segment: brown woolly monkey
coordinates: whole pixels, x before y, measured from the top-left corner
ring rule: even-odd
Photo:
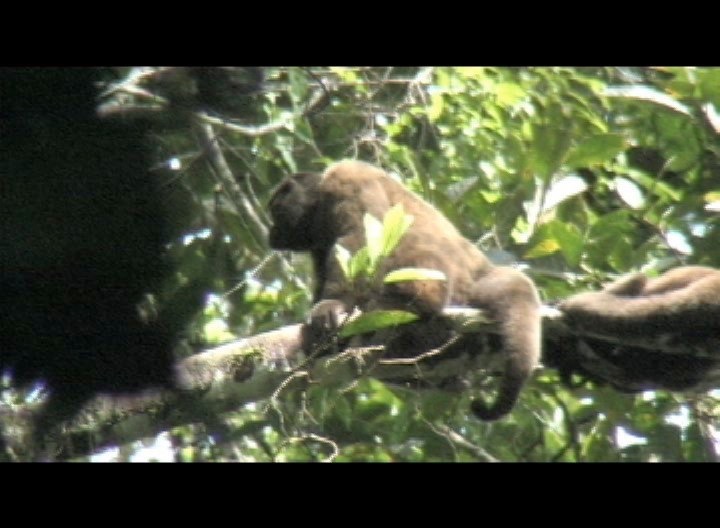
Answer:
[[[472,410],[482,420],[497,420],[511,411],[524,384],[538,364],[540,353],[540,302],[533,282],[520,272],[510,268],[493,266],[479,249],[464,238],[440,212],[378,168],[360,161],[341,161],[331,166],[322,174],[301,173],[288,177],[275,190],[269,204],[273,225],[270,234],[270,244],[273,248],[311,252],[316,280],[310,328],[324,329],[336,327],[338,316],[351,311],[356,306],[363,310],[382,309],[401,309],[415,312],[428,324],[449,304],[481,308],[500,324],[502,347],[504,355],[504,372],[496,401],[490,406],[479,400],[473,401]],[[335,256],[334,246],[336,242],[354,253],[366,244],[363,217],[367,213],[381,220],[386,212],[396,204],[402,204],[405,212],[414,218],[413,223],[392,253],[382,262],[381,275],[398,268],[417,267],[439,270],[445,274],[447,281],[409,281],[383,285],[361,292],[354,291],[345,278]],[[436,325],[414,325],[409,341],[416,343],[437,341],[437,336],[428,335]],[[477,346],[477,341],[469,337],[464,342],[466,347]]]
[[[709,337],[720,336],[720,270],[701,266],[686,266],[673,269],[657,278],[651,279],[640,273],[631,274],[605,287],[602,291],[582,293],[563,301],[559,306],[570,326],[587,329],[597,334],[638,337],[656,337],[660,335],[679,335],[683,341],[701,341]]]

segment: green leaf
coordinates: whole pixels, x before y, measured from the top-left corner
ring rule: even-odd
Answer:
[[[367,246],[363,247],[354,255],[353,255],[348,264],[348,276],[352,281],[363,275],[371,275],[371,264]]]
[[[639,170],[628,169],[624,167],[618,167],[618,173],[625,171],[626,175],[632,178],[633,181],[643,186],[646,190],[651,192],[664,200],[675,201],[680,201],[684,195],[681,191],[662,181],[653,175],[651,176]],[[617,168],[610,166],[611,170],[615,170]]]
[[[383,254],[383,224],[369,213],[366,213],[363,218],[366,240],[367,250],[371,266],[375,264]]]
[[[636,85],[634,86],[610,86],[605,89],[604,95],[610,97],[634,99],[650,102],[672,110],[679,113],[688,116],[692,116],[687,107],[680,103],[670,96],[662,92],[656,90],[648,86]]]
[[[443,94],[439,93],[436,93],[431,96],[431,104],[427,114],[430,121],[433,122],[437,121],[443,113],[444,103]]]
[[[373,332],[385,328],[392,327],[413,322],[419,319],[419,316],[413,313],[400,310],[379,310],[362,314],[357,318],[345,325],[339,333],[340,337],[346,337]]]
[[[526,258],[537,258],[550,255],[560,250],[568,265],[573,266],[578,264],[582,255],[583,245],[583,237],[576,225],[567,224],[557,220],[554,220],[541,226],[537,232],[533,239],[539,241],[523,256]]]
[[[624,149],[626,145],[625,140],[622,135],[609,133],[595,135],[577,145],[575,148],[570,151],[564,163],[571,167],[591,167],[611,160]]]
[[[350,271],[350,267],[351,255],[349,251],[345,248],[339,244],[335,244],[335,254],[338,262],[342,270],[343,274],[345,278],[351,278]]]
[[[385,214],[383,222],[383,239],[382,256],[388,256],[395,248],[413,221],[413,216],[405,214],[402,204],[398,204],[393,207]]]
[[[439,280],[443,281],[447,279],[446,275],[441,271],[433,269],[423,268],[401,268],[388,273],[383,280],[384,283],[390,283],[406,281],[423,280]]]
[[[557,121],[550,124],[536,125],[531,125],[533,141],[531,154],[532,166],[544,181],[548,181],[552,175],[556,172],[567,152],[570,142],[571,136],[568,123],[560,120],[558,115]]]
[[[714,68],[703,68],[698,71],[698,76],[700,80],[699,84],[700,98],[712,102],[716,107],[720,107],[720,68],[712,67]]]
[[[645,205],[645,198],[640,188],[633,181],[620,177],[616,177],[613,183],[616,192],[627,205],[634,209],[639,209]]]
[[[360,80],[354,69],[346,67],[330,67],[329,70],[337,75],[342,81],[346,83],[351,84],[359,83]]]
[[[528,258],[529,259],[542,257],[553,254],[560,249],[560,244],[556,240],[552,239],[545,239],[540,242],[534,246],[524,254],[524,258]]]
[[[571,174],[553,182],[545,195],[543,203],[543,212],[549,211],[568,199],[584,192],[589,188],[584,179],[576,175]]]
[[[526,95],[525,91],[518,85],[514,83],[501,82],[495,86],[496,96],[498,104],[505,106],[513,106],[524,98]]]
[[[306,75],[300,69],[291,69],[288,71],[289,89],[289,94],[295,108],[300,107],[304,102],[309,88]]]

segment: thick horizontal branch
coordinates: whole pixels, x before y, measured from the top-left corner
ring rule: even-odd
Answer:
[[[110,445],[123,444],[157,434],[172,427],[195,422],[207,422],[208,418],[232,411],[250,402],[273,400],[285,391],[299,390],[312,384],[324,386],[344,386],[365,375],[391,383],[401,383],[405,386],[453,388],[445,382],[483,369],[493,370],[501,358],[496,354],[468,354],[443,357],[443,346],[414,358],[384,359],[382,346],[349,349],[309,361],[301,349],[301,325],[296,324],[222,345],[179,361],[176,366],[176,389],[152,391],[130,397],[96,397],[67,427],[62,441],[71,441],[73,448],[66,450],[75,456]],[[613,363],[614,351],[620,344],[575,334],[564,325],[561,312],[547,307],[543,311],[545,365],[572,374],[579,373],[595,381],[606,382],[629,391],[660,387],[663,380],[654,380],[644,374],[638,379],[621,363]],[[633,345],[627,349],[633,364],[637,363],[638,350],[646,354],[648,364],[657,364],[663,372],[669,370],[661,364],[663,358],[691,357],[690,364],[699,365],[698,370],[677,378],[678,390],[697,386],[720,386],[720,372],[717,355],[705,365],[689,355],[697,352],[697,347],[683,351],[674,350],[672,354]],[[497,327],[483,319],[481,310],[449,307],[444,314],[460,332],[497,332]],[[671,378],[666,388],[674,389]]]

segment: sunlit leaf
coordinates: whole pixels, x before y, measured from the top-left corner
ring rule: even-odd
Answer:
[[[350,275],[350,271],[349,271],[351,256],[350,252],[345,248],[339,244],[335,244],[335,254],[344,276],[349,279]]]
[[[355,279],[361,276],[370,274],[371,270],[371,264],[367,247],[363,247],[352,256],[348,264],[348,275],[351,279]]]
[[[504,83],[498,83],[495,88],[496,92],[497,103],[504,106],[513,106],[527,95],[525,92],[518,84],[502,82]]]
[[[342,81],[350,84],[354,83],[358,83],[360,79],[352,68],[344,67],[330,67],[329,70],[338,75]]]
[[[438,93],[431,95],[431,103],[430,107],[428,111],[428,119],[432,122],[437,121],[442,114],[444,106],[443,94]]]
[[[403,206],[399,203],[390,209],[385,215],[383,221],[383,232],[381,254],[383,256],[388,256],[395,248],[403,236],[412,224],[414,217],[405,214]]]
[[[543,211],[548,211],[555,207],[564,201],[587,190],[588,186],[584,179],[576,175],[568,175],[554,182],[546,193],[543,205]]]
[[[552,254],[560,250],[568,265],[572,266],[576,266],[579,262],[582,255],[583,245],[583,237],[579,229],[574,225],[562,222],[558,220],[553,220],[542,225],[532,239],[539,241],[529,251],[525,256],[527,258],[538,258]]]
[[[537,258],[549,255],[554,253],[560,249],[560,244],[556,240],[552,239],[546,239],[537,244],[525,253],[524,257],[532,259],[533,258]]]
[[[665,237],[668,246],[672,248],[676,251],[683,254],[688,255],[692,254],[693,251],[692,248],[688,242],[687,236],[683,233],[679,231],[675,230],[668,230]]]
[[[413,313],[399,310],[379,310],[361,314],[362,315],[345,325],[340,332],[340,337],[350,337],[356,335],[372,332],[385,328],[392,327],[413,322],[419,319],[419,316]]]
[[[368,213],[366,213],[363,218],[366,240],[368,256],[370,260],[371,265],[377,262],[378,259],[382,256],[384,243],[383,238],[383,224],[372,215]]]
[[[625,178],[618,177],[613,181],[615,190],[622,200],[627,204],[634,209],[639,209],[645,205],[645,199],[642,191],[635,183]]]
[[[707,103],[701,107],[709,123],[717,134],[720,134],[720,113],[712,103]]]
[[[636,85],[634,86],[610,86],[605,89],[604,95],[611,97],[633,99],[647,101],[664,107],[687,116],[691,115],[688,108],[670,96],[662,92],[656,90],[648,86]]]
[[[433,269],[421,268],[401,268],[388,273],[384,279],[384,283],[390,283],[406,281],[423,280],[439,280],[443,281],[447,279],[446,275],[441,271]]]

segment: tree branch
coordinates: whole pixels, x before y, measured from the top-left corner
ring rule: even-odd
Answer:
[[[118,397],[99,396],[87,404],[74,420],[65,426],[59,458],[79,456],[109,445],[124,444],[141,438],[153,436],[172,427],[194,422],[205,422],[209,417],[235,410],[247,403],[276,398],[280,392],[300,390],[311,384],[325,386],[344,386],[365,375],[391,383],[400,383],[418,388],[444,386],[444,382],[483,369],[493,369],[500,354],[477,353],[443,358],[444,345],[414,358],[383,358],[383,346],[349,348],[341,353],[308,360],[301,350],[301,324],[296,324],[222,345],[179,361],[176,366],[176,390],[154,390],[136,396]],[[545,307],[543,315],[544,329],[544,366],[557,368],[563,374],[578,374],[598,383],[608,383],[623,390],[644,390],[650,388],[664,388],[672,390],[701,389],[720,385],[720,358],[717,352],[711,357],[696,357],[697,346],[682,351],[675,348],[671,351],[624,345],[571,333],[557,310]],[[496,325],[482,321],[482,312],[474,309],[447,308],[444,315],[462,332],[498,332]],[[21,406],[0,419],[29,420],[28,406]],[[668,370],[664,362],[677,362],[684,358],[687,364],[682,369]]]

